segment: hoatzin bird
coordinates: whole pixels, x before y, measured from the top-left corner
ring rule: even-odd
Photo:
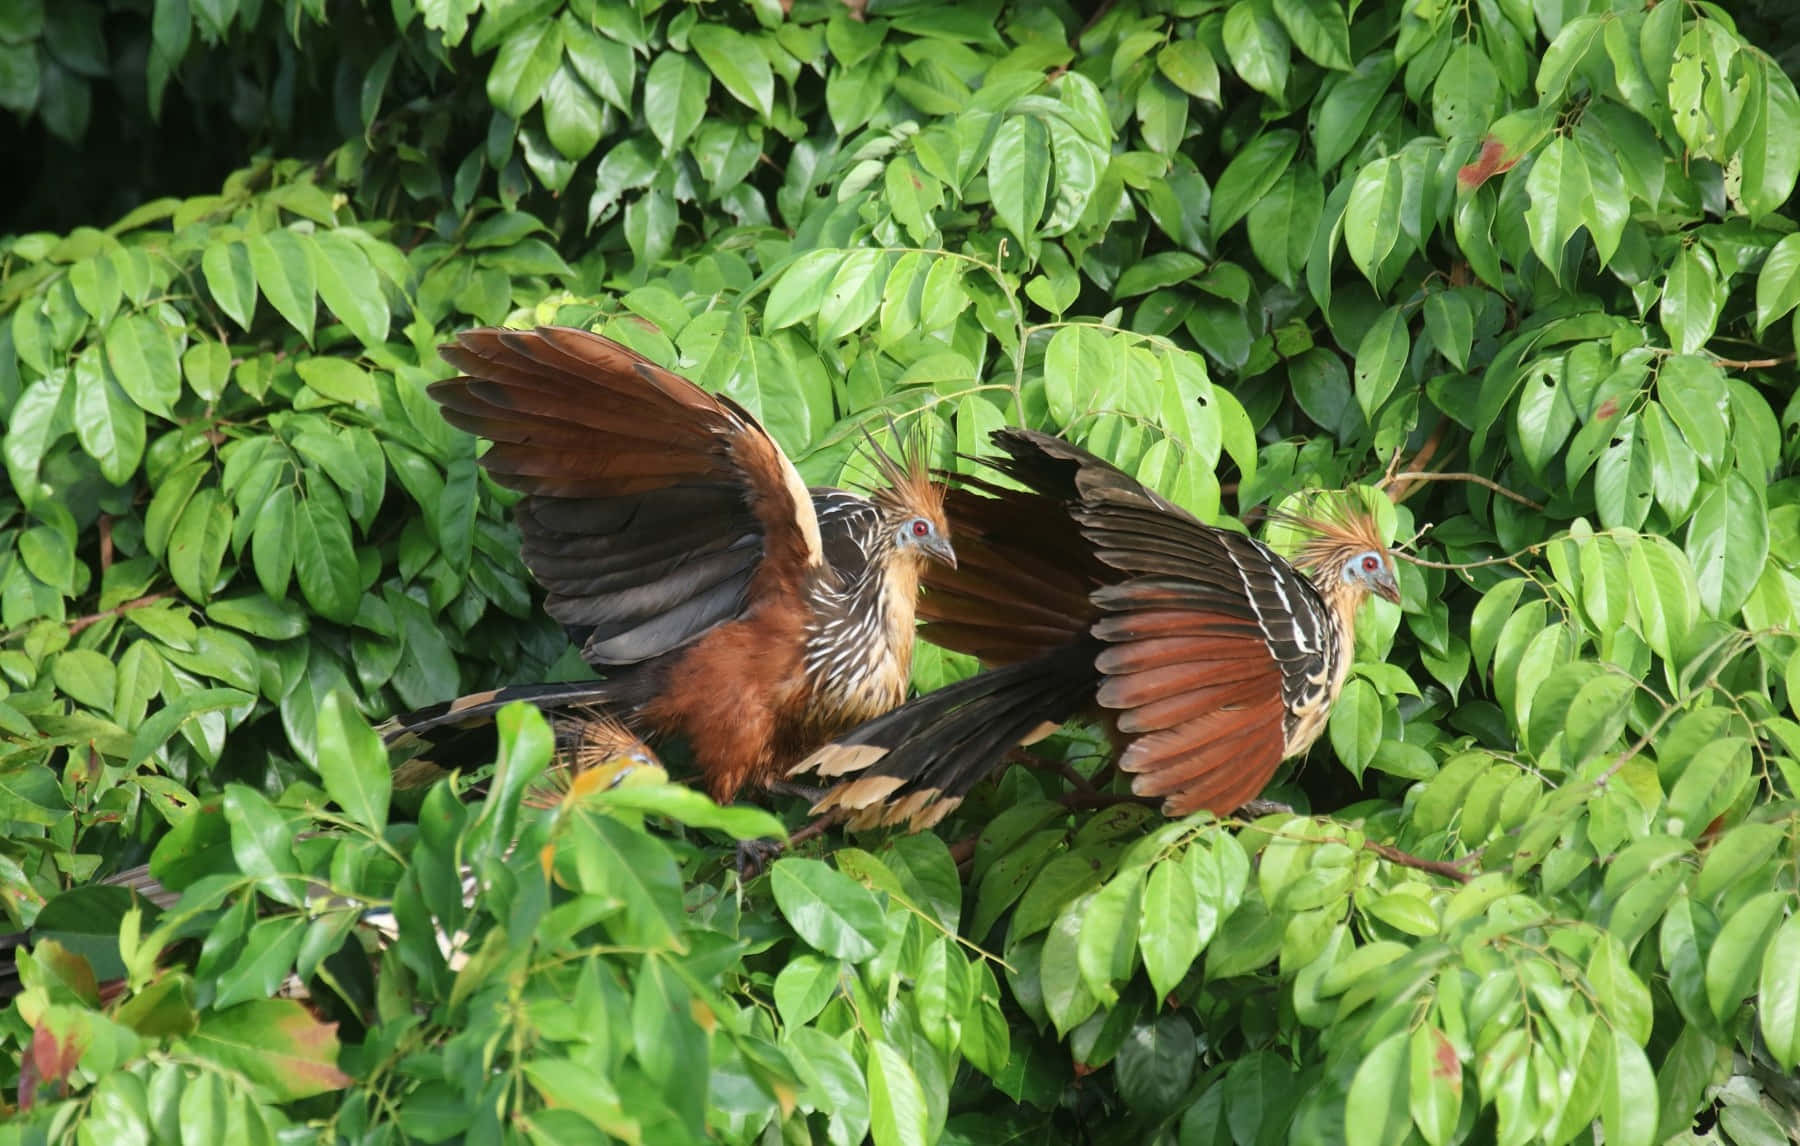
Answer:
[[[910,675],[919,580],[927,566],[957,562],[943,511],[944,488],[932,482],[920,451],[901,448],[899,458],[874,448],[871,457],[886,484],[869,497],[836,489],[808,489],[783,451],[749,412],[726,396],[711,394],[606,337],[575,329],[546,327],[531,331],[480,329],[463,332],[441,354],[464,374],[429,388],[449,423],[494,443],[479,461],[497,483],[526,494],[515,506],[525,564],[548,594],[546,606],[605,679],[495,690],[400,718],[409,731],[429,736],[434,727],[465,724],[515,699],[545,707],[602,706],[643,734],[684,735],[714,799],[730,802],[744,786],[766,786],[822,742],[903,702]]]
[[[927,640],[976,657],[990,669],[892,710],[817,751],[796,769],[842,779],[813,810],[845,809],[853,828],[909,821],[914,830],[935,824],[1015,748],[1040,738],[1071,717],[1094,714],[1108,730],[1135,795],[1160,798],[1171,817],[1203,808],[1226,814],[1257,796],[1282,760],[1303,753],[1319,736],[1352,662],[1354,614],[1369,593],[1397,603],[1399,595],[1389,553],[1369,517],[1339,508],[1320,518],[1288,518],[1311,535],[1293,565],[1254,539],[1204,524],[1112,466],[1060,438],[1021,429],[1000,429],[991,436],[1005,455],[989,463],[1025,490],[970,477],[950,492],[945,510],[963,550],[959,568],[929,573],[920,609]]]

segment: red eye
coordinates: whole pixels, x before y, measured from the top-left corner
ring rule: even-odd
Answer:
[[[925,537],[928,533],[930,529],[929,525],[922,519],[915,519],[911,525],[911,532],[914,537]]]
[[[1374,555],[1365,555],[1361,562],[1363,570],[1367,572],[1373,572],[1379,567],[1379,561]]]

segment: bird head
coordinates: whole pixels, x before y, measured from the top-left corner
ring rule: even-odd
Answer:
[[[945,486],[932,480],[926,457],[925,443],[916,435],[902,436],[890,425],[900,450],[898,456],[883,449],[868,435],[868,453],[885,484],[872,493],[895,552],[913,558],[921,564],[934,560],[955,569],[957,562],[944,509]]]
[[[1273,512],[1270,519],[1304,532],[1307,536],[1295,558],[1296,565],[1308,572],[1321,591],[1349,593],[1352,605],[1371,594],[1397,604],[1401,597],[1392,558],[1374,516],[1361,507],[1352,508],[1341,499],[1315,500],[1306,513]]]

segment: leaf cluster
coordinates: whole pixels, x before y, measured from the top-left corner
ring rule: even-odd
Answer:
[[[1800,780],[1800,242],[1791,197],[1800,163],[1800,101],[1768,25],[1703,4],[1553,0],[1346,6],[1315,0],[1048,5],[674,5],[601,1],[158,4],[143,95],[207,102],[220,74],[291,57],[290,106],[329,108],[330,142],[264,122],[292,159],[247,159],[214,193],[151,200],[110,223],[0,241],[0,791],[0,906],[40,932],[3,1033],[37,1102],[17,1136],[161,1138],[186,1119],[259,1137],[984,1142],[1050,1135],[1113,1142],[1664,1142],[1707,1110],[1712,1141],[1765,1142],[1793,1133],[1800,1018],[1795,792]],[[590,325],[745,405],[816,483],[863,482],[863,427],[920,427],[938,464],[963,468],[1000,424],[1053,430],[1109,458],[1193,513],[1232,529],[1305,487],[1364,484],[1400,543],[1403,607],[1371,603],[1326,739],[1269,790],[1291,814],[1169,823],[1135,806],[1090,810],[1122,790],[1080,728],[980,791],[932,837],[852,841],[738,884],[721,841],[772,826],[673,789],[625,787],[541,810],[523,804],[546,746],[526,718],[486,782],[390,792],[362,722],[487,685],[584,671],[534,604],[507,504],[424,392],[455,329],[498,322]],[[86,128],[17,81],[26,55],[79,77],[97,5],[0,24],[0,94],[74,139]],[[86,883],[145,859],[182,898],[153,920]],[[971,666],[922,647],[915,682],[933,688]]]

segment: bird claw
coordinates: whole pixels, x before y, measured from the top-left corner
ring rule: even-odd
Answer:
[[[786,845],[783,841],[767,838],[738,841],[736,852],[736,865],[740,880],[746,882],[756,877],[785,850]]]

